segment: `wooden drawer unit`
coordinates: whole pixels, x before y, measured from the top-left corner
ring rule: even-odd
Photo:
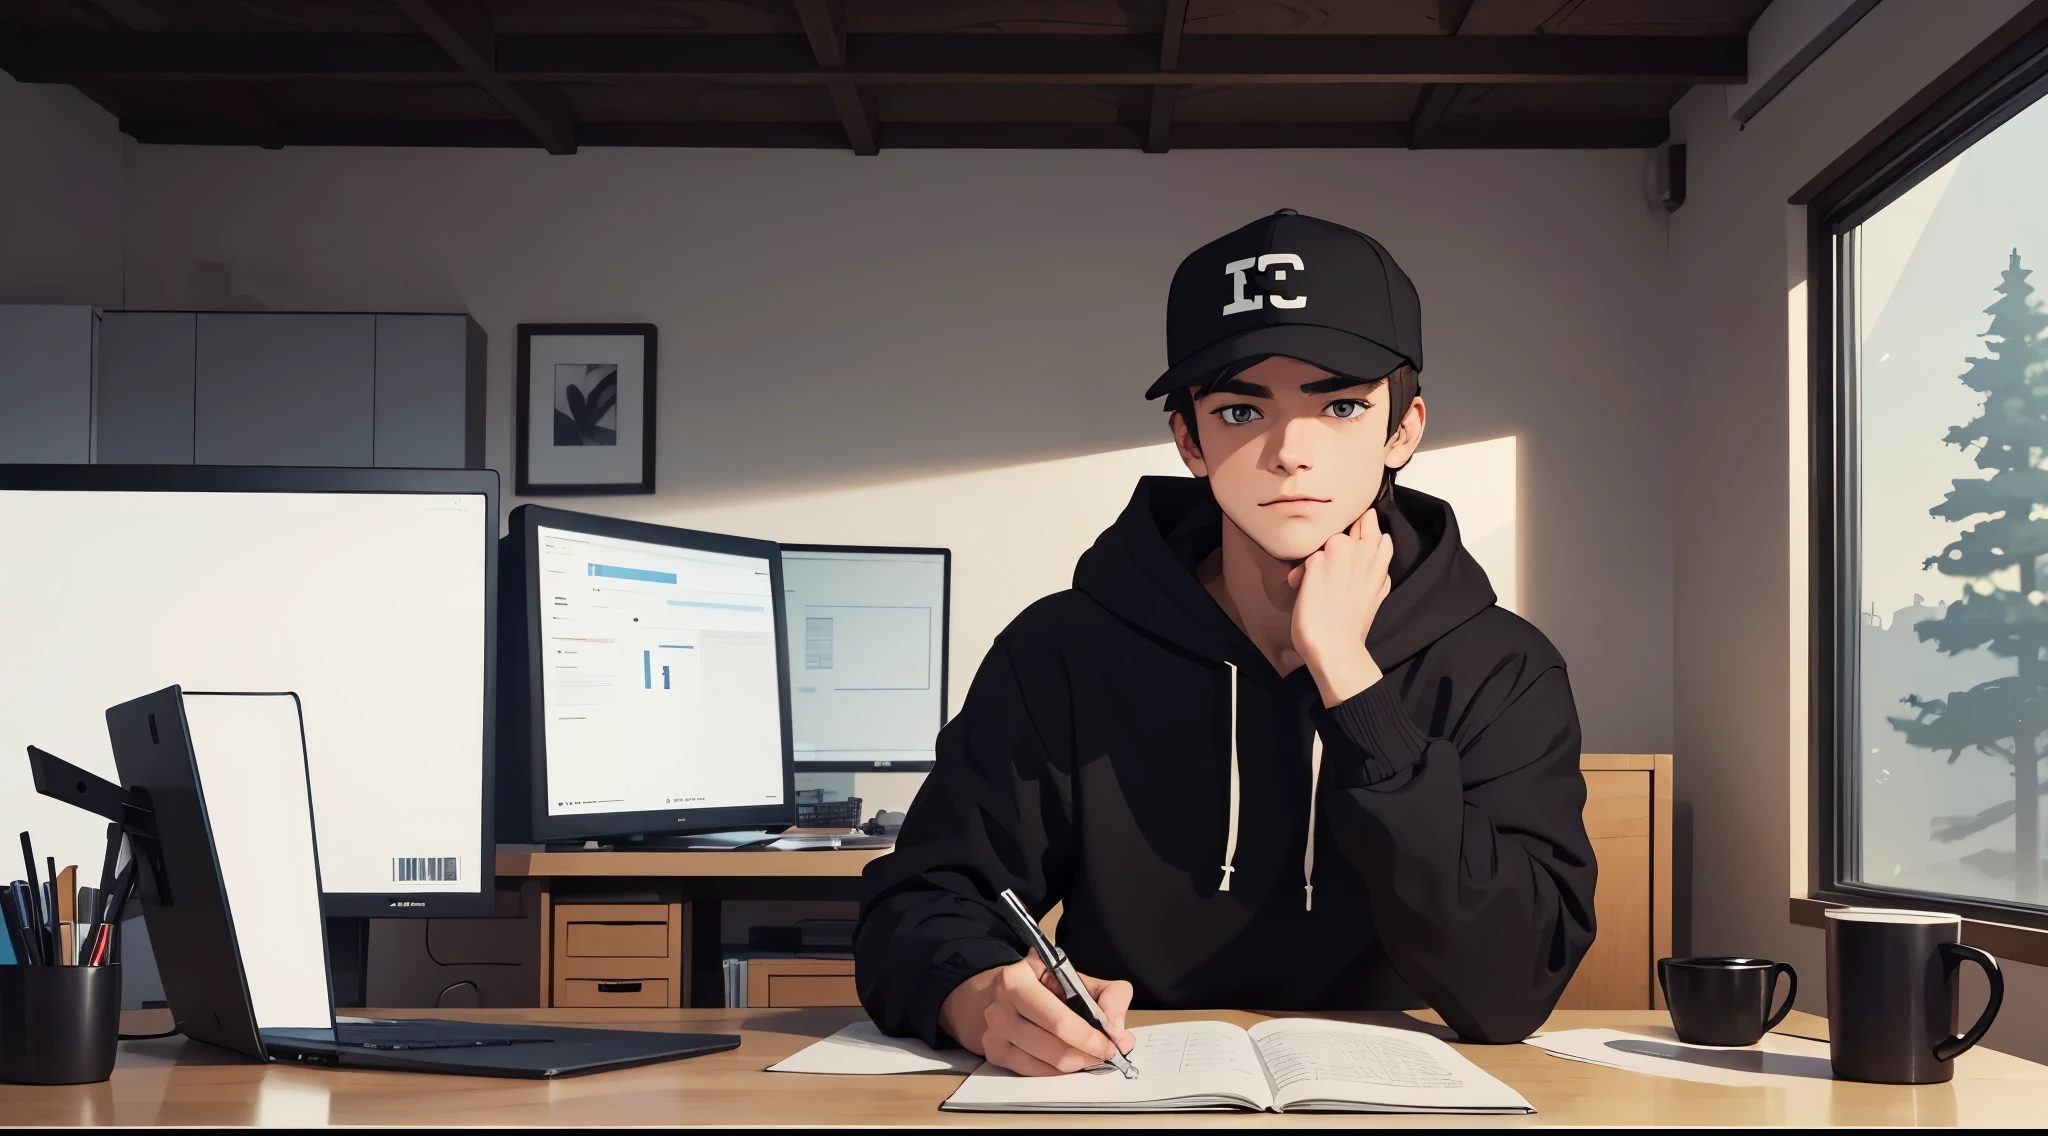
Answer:
[[[1664,1001],[1656,979],[1655,960],[1672,955],[1672,756],[1583,754],[1580,762],[1588,793],[1583,817],[1599,868],[1595,897],[1597,936],[1556,1006],[1560,1009],[1664,1009]]]
[[[851,1007],[860,1005],[855,991],[854,962],[849,959],[757,959],[749,960],[747,971],[747,1003],[750,1008],[783,1007]]]
[[[566,990],[566,1000],[558,998],[557,1005],[575,1007],[666,1007],[675,1005],[670,996],[672,984],[669,979],[563,979],[558,988]]]
[[[689,906],[683,903],[657,904],[560,903],[551,906],[549,959],[551,1004],[560,1007],[643,1006],[680,1007],[687,1004],[687,949]]]
[[[666,918],[659,922],[569,922],[559,951],[564,958],[605,957],[668,958],[673,951]]]

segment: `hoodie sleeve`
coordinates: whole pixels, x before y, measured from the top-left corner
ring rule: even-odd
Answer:
[[[1579,768],[1580,730],[1565,671],[1554,665],[1520,690],[1463,748],[1429,736],[1410,719],[1392,682],[1385,680],[1322,715],[1331,789],[1326,815],[1336,846],[1370,887],[1372,913],[1393,967],[1462,1037],[1489,1042],[1520,1041],[1544,1022],[1594,937],[1595,862],[1583,822],[1585,783]]]
[[[1071,805],[1070,764],[1053,759],[1029,707],[1009,650],[999,639],[975,676],[961,714],[940,731],[934,768],[920,789],[891,854],[872,861],[863,873],[863,898],[855,945],[857,991],[870,1017],[887,1035],[916,1037],[937,1047],[956,1044],[938,1025],[941,1003],[963,980],[981,971],[1016,962],[1026,949],[991,902],[982,899],[1012,888],[1032,911],[1042,913],[1063,897],[1068,876]]]

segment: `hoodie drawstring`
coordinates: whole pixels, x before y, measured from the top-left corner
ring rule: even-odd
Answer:
[[[1238,840],[1240,801],[1240,775],[1237,734],[1236,710],[1238,691],[1238,669],[1235,664],[1227,663],[1230,674],[1230,691],[1229,696],[1230,720],[1228,820],[1224,862],[1221,867],[1222,876],[1218,891],[1229,891],[1234,868],[1233,863]]]
[[[1320,769],[1323,753],[1323,741],[1317,731],[1312,735],[1311,762],[1311,786],[1307,824],[1307,841],[1305,849],[1303,866],[1304,886],[1304,911],[1312,911],[1313,887],[1313,875],[1316,847],[1317,792],[1320,779]]]
[[[1228,815],[1224,862],[1221,867],[1222,876],[1217,891],[1229,892],[1238,839],[1241,789],[1237,731],[1238,671],[1236,664],[1226,663],[1230,672],[1230,738]],[[1307,838],[1303,866],[1304,890],[1304,911],[1312,911],[1316,831],[1316,808],[1324,743],[1318,732],[1312,734],[1311,761],[1311,781],[1307,827]]]

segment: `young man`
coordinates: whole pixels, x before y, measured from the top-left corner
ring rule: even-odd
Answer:
[[[1578,725],[1562,658],[1533,626],[1500,608],[1445,502],[1391,484],[1423,437],[1419,302],[1407,278],[1375,240],[1285,209],[1197,250],[1175,272],[1168,304],[1169,369],[1154,385],[1192,479],[1144,478],[1121,517],[1078,562],[1073,588],[1031,605],[992,644],[892,852],[868,866],[856,951],[858,992],[886,1032],[960,1044],[1022,1074],[1069,1072],[1108,1058],[1111,1041],[1067,1009],[994,902],[1011,887],[1038,913],[1064,902],[1058,938],[1104,1008],[1118,1049],[1133,1044],[1121,1021],[1128,1007],[1342,1010],[1432,1007],[1467,1039],[1517,1041],[1542,1023],[1593,938],[1594,857],[1583,827]]]

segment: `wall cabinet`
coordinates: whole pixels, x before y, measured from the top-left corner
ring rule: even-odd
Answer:
[[[480,325],[464,314],[425,314],[109,311],[80,308],[0,306],[0,406],[0,461],[369,467],[482,468],[486,340]]]
[[[91,417],[98,313],[92,307],[48,305],[0,305],[0,462],[85,463],[92,460]]]
[[[194,463],[205,465],[277,465],[368,466],[374,463],[375,317],[364,315],[201,313],[196,316],[193,427]]]
[[[97,460],[108,464],[189,464],[194,462],[194,385],[196,354],[196,316],[192,313],[162,312],[103,312],[100,327],[101,368],[96,419]]]

